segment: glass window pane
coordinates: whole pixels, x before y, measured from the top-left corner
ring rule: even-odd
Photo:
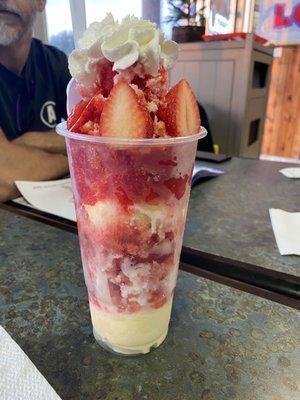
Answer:
[[[47,20],[48,40],[50,44],[58,48],[68,54],[74,49],[74,43],[70,8],[68,0],[48,0],[46,4],[46,16]]]
[[[141,18],[141,0],[132,0],[128,1],[120,0],[109,0],[111,1],[103,0],[86,0],[86,12],[87,26],[89,26],[92,22],[97,21],[101,21],[105,17],[108,12],[111,12],[115,18],[120,20],[129,14]]]
[[[166,38],[171,39],[172,37],[172,30],[173,24],[172,22],[168,22],[166,21],[169,16],[170,18],[170,8],[167,0],[162,0],[161,3],[161,14],[160,12],[161,18],[161,28],[164,33],[166,37]]]

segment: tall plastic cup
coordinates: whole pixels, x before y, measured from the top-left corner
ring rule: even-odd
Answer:
[[[163,342],[167,334],[178,268],[189,197],[192,173],[198,139],[206,135],[204,127],[200,133],[191,136],[176,138],[134,139],[98,137],[73,133],[66,130],[66,123],[62,123],[57,126],[57,132],[66,138],[67,150],[76,209],[79,237],[84,274],[88,293],[91,316],[95,338],[105,348],[124,354],[133,354],[146,353]]]

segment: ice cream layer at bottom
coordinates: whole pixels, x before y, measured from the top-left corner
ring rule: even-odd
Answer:
[[[172,298],[164,305],[157,309],[149,309],[129,314],[112,312],[112,313],[101,310],[90,302],[90,309],[94,332],[95,337],[113,350],[120,353],[127,354],[148,353],[152,347],[158,347],[163,341],[167,335],[172,303]]]

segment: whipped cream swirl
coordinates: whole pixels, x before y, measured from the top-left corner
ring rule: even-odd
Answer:
[[[97,75],[96,66],[99,61],[106,59],[113,63],[113,70],[120,72],[134,65],[137,61],[143,65],[145,74],[156,75],[161,64],[166,69],[172,68],[176,63],[178,56],[178,47],[177,43],[171,40],[166,40],[163,33],[156,26],[156,24],[146,20],[141,20],[133,16],[128,16],[119,22],[113,18],[112,14],[108,14],[101,22],[93,22],[85,32],[83,36],[78,42],[79,48],[73,51],[69,57],[69,68],[72,76],[79,83],[85,85],[91,85],[95,82]]]

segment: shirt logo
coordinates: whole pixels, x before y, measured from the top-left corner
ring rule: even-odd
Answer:
[[[55,128],[57,119],[55,109],[56,103],[52,101],[48,101],[43,104],[43,105],[40,112],[40,116],[41,120],[44,124],[50,128]]]

